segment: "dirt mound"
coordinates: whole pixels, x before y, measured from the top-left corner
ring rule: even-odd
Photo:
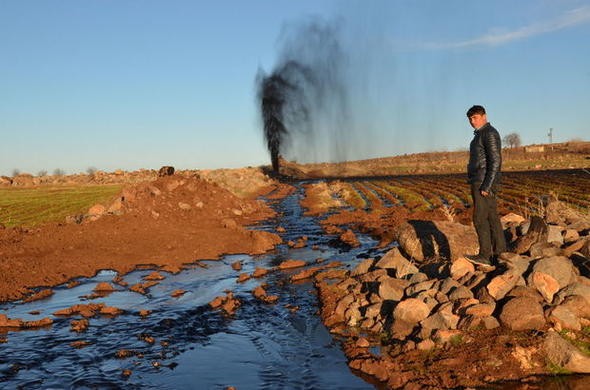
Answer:
[[[165,266],[169,269],[179,269],[184,264],[200,259],[215,259],[224,254],[235,253],[259,254],[271,249],[282,240],[272,233],[249,230],[245,226],[273,216],[274,212],[262,201],[239,198],[220,186],[202,179],[198,175],[186,176],[174,175],[159,178],[154,181],[127,186],[111,204],[93,206],[84,219],[72,219],[83,223],[50,224],[34,229],[11,228],[0,230],[0,301],[20,298],[31,293],[31,287],[59,285],[77,276],[93,276],[99,269],[112,269],[125,274],[141,264]]]

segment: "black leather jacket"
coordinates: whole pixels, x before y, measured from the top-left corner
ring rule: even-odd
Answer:
[[[498,131],[488,123],[478,130],[474,131],[474,137],[470,144],[470,156],[467,168],[468,180],[469,183],[481,183],[480,190],[489,192],[500,183],[502,157],[501,156],[501,141]]]

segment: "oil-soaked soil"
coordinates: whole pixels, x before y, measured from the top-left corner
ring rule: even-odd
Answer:
[[[236,283],[238,273],[252,273],[256,267],[271,268],[288,259],[304,260],[315,267],[319,257],[326,262],[338,260],[351,266],[361,257],[374,256],[375,241],[367,237],[360,237],[361,246],[353,249],[342,245],[323,232],[316,219],[303,215],[298,202],[304,192],[300,189],[274,205],[280,215],[255,228],[273,232],[280,225],[284,242],[295,241],[306,235],[308,244],[298,248],[284,244],[279,245],[274,252],[259,256],[239,255],[224,256],[220,261],[202,261],[176,274],[160,272],[165,278],[142,295],[110,281],[118,274],[114,271],[102,271],[94,278],[79,278],[80,285],[72,288],[61,286],[54,289],[54,294],[46,299],[26,303],[12,302],[0,305],[0,313],[8,313],[9,317],[32,320],[48,316],[54,319],[53,325],[39,330],[11,331],[4,335],[5,341],[0,347],[0,385],[7,388],[118,388],[224,388],[231,385],[241,388],[319,388],[363,389],[375,387],[351,373],[338,342],[330,335],[317,314],[317,298],[310,282],[290,283],[288,277],[302,270],[275,271],[262,278]],[[65,317],[52,315],[57,311],[75,304],[101,303],[122,309],[124,313],[115,317],[101,316],[89,318],[89,327],[81,333],[70,330],[72,320],[78,320],[81,316]],[[242,304],[232,317],[211,309],[207,303],[231,289]],[[262,283],[267,283],[267,293],[279,296],[277,303],[267,304],[253,297],[251,291]],[[98,282],[110,282],[117,290],[101,298],[89,299]],[[142,282],[153,270],[138,270],[124,276],[123,281],[130,285]],[[237,272],[231,265],[240,260],[243,268]],[[178,289],[186,292],[178,297],[171,296]],[[151,313],[145,316],[139,316],[147,310]]]

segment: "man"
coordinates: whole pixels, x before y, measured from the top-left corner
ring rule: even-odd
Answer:
[[[473,221],[478,237],[480,251],[477,255],[465,256],[473,263],[484,266],[493,267],[492,263],[498,255],[506,250],[506,244],[503,231],[497,210],[497,196],[500,182],[501,158],[501,142],[499,132],[488,122],[484,106],[475,105],[467,111],[467,117],[474,130],[474,137],[470,144],[470,156],[467,168],[468,180],[470,184],[474,207],[473,212]]]

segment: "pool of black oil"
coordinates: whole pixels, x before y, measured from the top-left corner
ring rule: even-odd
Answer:
[[[240,389],[370,389],[375,387],[351,373],[339,344],[324,327],[318,315],[318,301],[311,282],[296,284],[286,282],[290,274],[301,270],[274,272],[261,279],[254,279],[238,284],[236,280],[239,273],[230,268],[233,262],[242,260],[243,272],[251,272],[257,267],[269,268],[287,259],[300,259],[314,265],[319,257],[327,261],[338,260],[352,268],[360,259],[380,255],[372,238],[359,235],[362,246],[352,249],[339,246],[335,237],[324,234],[315,218],[304,216],[299,205],[304,190],[299,186],[296,192],[273,205],[279,213],[278,217],[252,228],[273,231],[280,225],[286,230],[282,235],[284,242],[308,236],[307,246],[295,249],[283,243],[273,252],[260,256],[236,255],[226,256],[219,260],[202,262],[206,267],[195,265],[177,274],[162,273],[165,277],[144,296],[114,284],[118,290],[102,298],[88,299],[97,283],[103,281],[110,282],[117,274],[105,269],[91,279],[80,279],[81,284],[73,288],[57,287],[54,295],[43,300],[27,303],[13,302],[0,305],[0,314],[31,321],[50,316],[54,321],[52,326],[40,330],[12,331],[0,335],[6,341],[0,344],[0,388],[46,389],[93,388],[190,389],[224,389],[230,385]],[[72,318],[53,316],[54,312],[81,303],[102,303],[124,309],[123,315],[112,317],[90,317],[88,330],[79,334],[69,329]],[[231,289],[242,303],[232,318],[211,309],[207,303]],[[276,304],[267,304],[254,298],[250,291],[261,283],[268,283],[267,293],[280,296]],[[123,276],[129,286],[140,281],[153,270],[140,270]],[[184,295],[174,298],[171,293],[178,289],[186,290]],[[71,342],[86,341],[86,347],[74,348]],[[143,317],[138,314],[142,310],[150,310],[151,314]],[[130,351],[123,357],[117,357],[117,351]],[[299,310],[289,310],[296,305]]]

